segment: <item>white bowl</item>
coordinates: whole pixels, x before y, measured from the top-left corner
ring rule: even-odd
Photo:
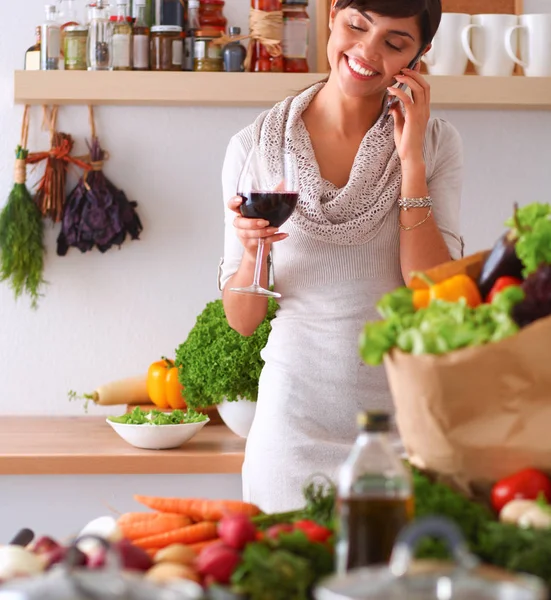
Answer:
[[[206,420],[200,422],[187,424],[175,424],[165,425],[143,424],[139,425],[118,423],[106,419],[107,422],[123,440],[138,448],[156,450],[177,448],[197,434],[209,421],[208,417]]]
[[[238,399],[240,400],[230,402],[225,400],[217,406],[219,414],[226,425],[233,433],[243,438],[247,438],[255,416],[257,402],[252,402],[246,399]]]

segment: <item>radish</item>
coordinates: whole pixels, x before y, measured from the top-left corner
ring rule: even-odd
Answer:
[[[223,544],[217,544],[207,548],[199,555],[196,565],[199,573],[206,578],[211,578],[216,582],[222,584],[228,584],[233,573],[241,560],[239,553],[234,549]]]
[[[242,550],[248,542],[252,542],[256,540],[256,528],[248,516],[241,514],[234,514],[222,518],[218,525],[218,533],[222,541],[228,546],[237,550]]]
[[[91,400],[95,404],[104,406],[119,405],[143,405],[151,403],[147,390],[147,378],[145,374],[141,376],[131,377],[107,383],[97,388],[92,393],[80,395],[73,391],[69,392],[69,396],[70,400],[82,399],[86,400],[85,406],[87,406],[87,402]]]

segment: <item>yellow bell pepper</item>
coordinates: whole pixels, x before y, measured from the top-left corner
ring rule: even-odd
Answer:
[[[183,388],[178,379],[178,370],[173,361],[163,357],[161,361],[154,362],[148,369],[147,384],[147,390],[150,400],[159,408],[185,409],[186,405],[183,394]]]
[[[419,278],[424,280],[429,285],[428,289],[414,290],[413,295],[413,304],[416,310],[426,307],[434,299],[440,299],[452,302],[456,302],[463,297],[466,301],[468,306],[474,308],[482,303],[481,295],[474,280],[465,274],[459,274],[451,277],[439,283],[434,283],[427,277],[422,274],[416,274]]]

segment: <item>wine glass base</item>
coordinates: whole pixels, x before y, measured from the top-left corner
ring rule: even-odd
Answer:
[[[251,286],[239,288],[230,288],[231,292],[242,294],[253,295],[275,298],[281,298],[281,294],[274,292],[265,289],[260,286],[255,285],[251,285]]]

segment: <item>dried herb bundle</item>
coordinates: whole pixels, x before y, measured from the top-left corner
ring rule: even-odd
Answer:
[[[89,251],[95,246],[103,253],[115,245],[120,246],[129,234],[132,239],[138,239],[143,227],[135,209],[138,203],[129,201],[123,191],[115,187],[105,176],[102,170],[106,155],[102,149],[96,136],[91,107],[90,116],[92,131],[92,142],[88,145],[90,153],[89,169],[79,181],[68,197],[63,214],[62,227],[57,242],[57,254],[64,257],[71,246],[78,248],[81,252]]]
[[[43,277],[44,261],[43,224],[40,212],[33,201],[26,185],[26,159],[29,151],[26,149],[28,132],[28,107],[26,107],[23,122],[22,142],[16,151],[15,176],[15,182],[7,203],[0,214],[0,281],[9,281],[16,299],[26,292],[31,297],[31,306],[37,309],[41,286],[45,283]]]
[[[68,134],[55,131],[56,126],[58,106],[55,106],[52,111],[50,122],[50,142],[51,146],[50,151],[30,154],[27,159],[27,164],[35,164],[47,160],[44,174],[38,185],[35,197],[35,201],[42,215],[51,218],[54,223],[61,222],[65,200],[65,194],[67,173],[70,163],[85,169],[89,166],[81,160],[70,155],[74,145],[72,137]]]

